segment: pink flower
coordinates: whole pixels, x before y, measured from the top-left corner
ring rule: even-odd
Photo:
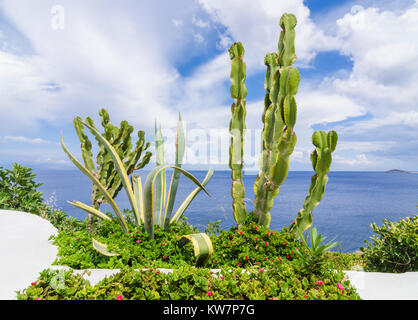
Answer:
[[[282,260],[279,256],[278,260],[281,261]]]
[[[303,297],[306,299],[308,299],[308,296],[306,295]]]
[[[167,259],[167,256],[164,256],[164,259]]]
[[[137,230],[136,233],[139,233],[141,231]]]
[[[224,276],[220,276],[220,279],[223,280],[224,280],[225,277]]]
[[[80,237],[76,237],[75,240],[78,240],[79,238]]]
[[[286,258],[289,259],[290,257],[291,256],[287,255]]]
[[[268,260],[268,257],[265,257],[265,260]]]
[[[250,258],[247,256],[245,256],[245,259],[248,260]]]
[[[216,264],[217,262],[218,261],[214,260],[213,263]]]
[[[208,291],[207,294],[208,297],[214,296],[213,295],[212,291]]]
[[[323,281],[317,281],[317,285],[323,285],[324,284]]]
[[[242,235],[243,233],[241,230],[240,234]]]
[[[270,244],[267,242],[265,242],[265,245],[268,246]]]
[[[141,240],[137,240],[138,245],[140,242],[141,244]]]
[[[259,262],[257,260],[256,264],[259,265]]]
[[[264,272],[264,270],[265,269],[261,268],[260,267],[259,272]]]
[[[116,297],[116,300],[123,300],[124,299],[122,295],[121,297],[120,295]]]
[[[256,231],[258,228],[256,225],[255,227]]]
[[[255,240],[259,240],[257,236],[255,239]]]
[[[237,264],[239,268],[241,265],[241,263],[239,262]]]
[[[160,272],[160,270],[157,270],[156,273],[159,274]]]
[[[43,299],[38,297],[36,298],[34,299],[36,300],[41,300]]]
[[[36,282],[32,282],[31,285],[36,285]]]
[[[343,285],[341,284],[337,284],[337,288],[343,291],[344,289]]]

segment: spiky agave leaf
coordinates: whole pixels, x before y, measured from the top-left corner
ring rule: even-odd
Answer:
[[[100,219],[105,220],[111,220],[111,218],[105,214],[98,210],[93,207],[87,205],[78,201],[72,201],[74,202],[66,201],[70,204],[87,212],[95,216]]]
[[[178,209],[171,220],[170,219],[170,224],[171,224],[179,220],[179,219],[184,213],[187,208],[193,200],[202,189],[202,188],[198,187],[192,191],[189,195],[183,202]],[[212,177],[214,172],[213,168],[211,167],[208,171],[205,178],[201,184],[205,187]]]
[[[113,147],[97,130],[85,123],[82,125],[86,126],[103,145],[107,150],[110,155],[112,160],[121,180],[132,208],[137,224],[140,224],[141,219],[136,202],[134,196],[132,187],[129,180],[128,175],[120,158],[117,152]]]
[[[194,250],[194,254],[196,258],[196,264],[195,262],[196,267],[205,267],[210,258],[213,253],[213,246],[211,241],[208,235],[204,233],[194,234],[186,235],[182,236],[178,241],[178,246],[181,247],[190,242],[193,244]]]
[[[175,168],[171,178],[168,196],[167,197],[167,204],[165,208],[165,211],[163,220],[162,225],[166,231],[169,227],[171,217],[175,201],[177,191],[180,178],[180,173]],[[184,130],[181,119],[181,114],[179,114],[179,119],[177,128],[176,139],[176,157],[175,166],[181,168],[185,150],[185,139]]]
[[[110,252],[105,244],[101,243],[93,238],[92,241],[93,248],[100,253],[106,256],[112,257],[113,256],[119,256],[119,254],[114,252]]]
[[[63,139],[63,134],[61,130],[61,145],[64,151],[72,162],[74,163],[76,167],[88,177],[99,189],[103,194],[110,205],[113,209],[119,222],[126,233],[128,232],[128,227],[124,218],[121,212],[111,196],[109,194],[106,189],[94,175],[94,174],[82,165],[70,152],[66,146]]]
[[[166,173],[164,169],[157,175],[156,186],[156,192],[157,196],[156,199],[155,224],[161,225],[161,221],[163,213],[163,208],[165,207],[166,193]],[[156,166],[161,166],[165,164],[164,141],[163,136],[161,130],[161,126],[158,130],[156,121],[155,123],[155,139],[156,161]]]
[[[200,189],[204,190],[205,193],[209,194],[203,185],[190,173],[178,167],[170,165],[163,165],[154,168],[148,175],[146,181],[145,181],[143,198],[144,200],[144,224],[145,230],[149,235],[150,240],[153,236],[154,219],[155,211],[155,185],[158,174],[167,168],[171,168],[177,170],[197,185]]]

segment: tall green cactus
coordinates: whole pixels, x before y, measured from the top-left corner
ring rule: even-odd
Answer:
[[[262,148],[259,163],[260,170],[254,184],[255,208],[253,212],[258,218],[258,223],[267,227],[269,226],[271,218],[270,212],[273,206],[273,200],[278,195],[280,187],[287,177],[289,168],[289,159],[294,150],[297,139],[294,129],[297,115],[297,107],[295,97],[297,93],[300,80],[299,71],[291,65],[296,61],[295,46],[295,36],[296,16],[284,13],[280,20],[281,31],[277,52],[267,54],[264,61],[266,65],[264,111],[262,115],[262,121],[264,125],[262,132]],[[230,167],[232,171],[232,180],[233,216],[238,225],[242,224],[247,215],[244,202],[245,192],[242,181],[244,132],[245,128],[245,99],[247,92],[245,85],[245,64],[243,60],[244,50],[242,43],[238,42],[233,44],[229,50],[231,61],[231,95],[234,100],[232,107],[232,118],[230,123],[231,141],[229,152],[230,156]],[[325,132],[314,132],[314,142],[316,149],[312,158],[315,162],[314,168],[317,173],[313,178],[310,192],[297,220],[298,225],[308,226],[312,215],[312,211],[321,200],[327,179],[326,175],[331,163],[331,152],[335,149],[337,138],[335,131],[331,131],[327,136]],[[327,137],[323,143],[324,133]]]
[[[108,112],[102,108],[99,112],[101,119],[101,124],[105,130],[102,135],[113,147],[117,152],[121,160],[128,175],[132,174],[134,170],[140,169],[149,163],[152,153],[148,152],[141,158],[142,153],[149,148],[150,143],[145,143],[144,131],[137,131],[138,139],[133,150],[132,140],[131,135],[133,131],[133,127],[125,120],[120,123],[120,128],[117,127],[110,123]],[[97,169],[94,165],[92,150],[92,144],[87,136],[84,132],[84,128],[81,117],[76,117],[73,122],[76,132],[81,143],[82,158],[87,169],[94,173],[96,177],[106,189],[111,197],[114,199],[122,188],[123,184],[111,158],[110,153],[96,137],[99,147],[96,159]],[[94,208],[99,209],[101,204],[107,202],[103,194],[99,189],[96,184],[93,184],[93,189],[91,199]],[[88,125],[97,130],[93,120],[88,116],[85,121]]]
[[[243,60],[244,53],[244,49],[241,43],[234,43],[229,50],[231,61],[231,87],[230,91],[234,102],[231,107],[232,117],[229,129],[232,136],[229,151],[229,166],[231,170],[232,183],[231,194],[233,201],[233,215],[236,222],[241,225],[245,220],[247,215],[245,207],[245,192],[242,179],[243,161],[244,133],[245,127],[246,105],[245,98],[247,94],[247,90],[245,85],[246,71],[246,65]]]
[[[321,200],[325,192],[325,187],[327,183],[328,179],[327,175],[330,170],[332,159],[332,153],[335,149],[338,140],[338,136],[336,132],[332,130],[328,134],[323,131],[315,131],[313,134],[312,141],[316,148],[311,154],[311,161],[315,173],[311,178],[311,184],[306,198],[304,202],[303,207],[299,212],[290,230],[297,229],[302,233],[312,225],[312,218],[313,220],[312,212]]]
[[[287,177],[289,165],[289,157],[293,152],[297,138],[293,130],[296,120],[297,107],[294,96],[297,92],[300,79],[299,71],[291,66],[296,59],[294,43],[296,20],[295,15],[285,14],[279,19],[282,30],[279,41],[277,53],[266,54],[265,62],[267,69],[265,83],[266,94],[265,99],[265,110],[263,116],[264,127],[262,133],[262,152],[260,160],[260,172],[254,185],[255,201],[255,208],[254,212],[257,216],[259,224],[269,226],[271,218],[270,214],[273,204],[273,200],[277,195],[281,185]]]

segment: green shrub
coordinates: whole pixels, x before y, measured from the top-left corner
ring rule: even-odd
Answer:
[[[158,266],[168,268],[183,265],[193,265],[195,258],[193,254],[193,248],[190,244],[179,249],[177,242],[181,234],[187,234],[196,233],[196,229],[190,226],[185,220],[181,220],[170,229],[166,231],[161,228],[156,226],[153,239],[149,239],[148,235],[145,231],[143,226],[138,226],[133,222],[132,213],[126,210],[125,214],[130,232],[126,234],[116,220],[104,220],[96,224],[93,233],[89,233],[85,221],[85,228],[81,230],[74,230],[68,229],[59,231],[57,236],[53,237],[54,244],[58,246],[58,251],[57,258],[54,264],[59,265],[65,265],[75,269],[96,268],[121,268],[128,266],[137,268]],[[92,237],[107,245],[110,251],[119,253],[119,256],[110,257],[102,255],[93,248],[92,243]]]
[[[301,249],[301,244],[297,239],[295,234],[289,232],[288,228],[283,228],[280,232],[271,230],[263,226],[256,224],[254,215],[249,215],[243,225],[238,228],[234,227],[226,231],[217,229],[214,225],[210,225],[210,230],[216,230],[216,234],[209,232],[213,244],[214,250],[211,260],[208,264],[208,267],[215,268],[222,266],[240,267],[245,268],[253,266],[260,267],[265,267],[274,266],[282,261],[286,260],[293,261],[297,251]]]
[[[0,167],[0,209],[15,210],[38,214],[44,206],[41,192],[36,189],[42,185],[35,182],[36,174],[34,174],[30,168],[27,168],[14,162],[12,170]]]
[[[368,247],[360,249],[363,253],[362,257],[366,265],[366,269],[370,271],[389,272],[396,272],[418,271],[418,214],[412,217],[408,217],[397,222],[389,222],[385,219],[382,226],[378,227],[375,223],[371,225],[373,232],[377,234],[370,238],[371,242],[364,241]]]
[[[348,281],[344,281],[344,274],[340,272],[327,271],[320,275],[311,275],[307,276],[300,272],[296,265],[288,261],[284,261],[279,267],[269,271],[257,268],[251,268],[245,273],[239,268],[229,268],[218,273],[213,273],[209,269],[195,268],[184,266],[166,274],[152,268],[141,272],[125,267],[120,273],[106,278],[93,287],[79,275],[75,275],[72,271],[62,272],[63,277],[61,285],[57,287],[57,281],[58,271],[45,270],[41,274],[39,279],[28,288],[18,293],[18,299],[23,300],[41,299],[46,300],[65,300],[69,299],[80,300],[131,300],[204,300],[208,299],[219,300],[312,300],[355,300],[360,298]]]

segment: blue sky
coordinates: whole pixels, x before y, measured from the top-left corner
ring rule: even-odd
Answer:
[[[245,60],[247,64],[247,147],[245,157],[247,168],[255,169],[257,164],[264,93],[264,54],[276,50],[280,30],[278,22],[283,12],[293,13],[297,16],[296,39],[297,66],[303,78],[297,96],[298,118],[295,130],[299,139],[291,160],[291,170],[311,170],[309,155],[313,148],[311,138],[313,130],[337,130],[340,139],[332,165],[332,170],[386,170],[394,168],[418,171],[418,2],[413,0],[386,1],[264,0],[231,0],[127,1],[77,0],[44,1],[2,0],[0,6],[0,165],[9,166],[15,161],[35,168],[73,168],[58,144],[61,128],[69,148],[79,156],[79,145],[72,126],[72,118],[91,116],[98,122],[98,110],[103,107],[108,108],[113,124],[126,119],[138,130],[145,129],[148,140],[152,141],[154,119],[159,119],[167,139],[167,152],[172,153],[172,133],[176,124],[177,114],[181,112],[186,126],[188,151],[186,161],[192,167],[206,167],[210,164],[220,168],[227,164],[228,130],[230,111],[228,47],[235,41],[241,41],[245,48]],[[214,138],[220,141],[218,158],[214,157],[211,142]]]

